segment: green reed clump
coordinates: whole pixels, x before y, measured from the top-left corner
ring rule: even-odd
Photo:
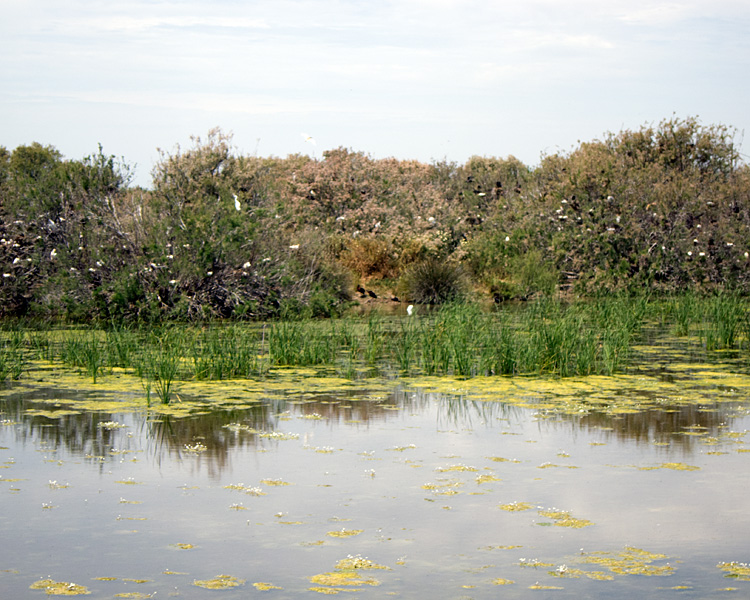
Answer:
[[[688,336],[692,327],[696,324],[700,322],[703,311],[702,300],[698,295],[691,291],[672,298],[669,302],[667,309],[667,318],[671,318],[674,324],[674,331],[675,335],[683,337]]]
[[[177,328],[156,329],[148,336],[141,357],[140,371],[145,380],[145,384],[148,398],[152,389],[162,404],[169,404],[175,393],[173,387],[178,375],[182,357],[181,348],[185,348],[186,332]]]
[[[734,348],[740,345],[743,336],[748,322],[748,309],[747,304],[742,298],[735,294],[721,293],[704,300],[703,305],[703,326],[701,338],[707,350],[712,350],[724,348]]]
[[[18,330],[14,330],[9,333],[7,337],[0,338],[0,382],[4,382],[8,379],[16,380],[20,378],[26,367],[26,359],[24,351],[24,336],[22,331]]]
[[[106,355],[103,344],[96,331],[74,331],[67,335],[63,341],[60,356],[61,360],[65,363],[82,369],[88,375],[92,378],[93,383],[96,383],[99,374],[106,364]]]
[[[193,376],[200,380],[218,380],[232,378],[248,377],[264,374],[267,366],[259,355],[262,346],[258,331],[251,330],[246,327],[231,326],[227,327],[213,327],[199,331],[192,343],[190,351],[193,369]]]
[[[273,324],[270,329],[268,338],[270,362],[275,365],[288,366],[307,366],[329,364],[334,364],[339,347],[334,324],[318,321],[281,321]]]

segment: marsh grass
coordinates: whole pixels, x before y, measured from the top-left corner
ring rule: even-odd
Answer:
[[[182,356],[179,343],[184,333],[178,329],[169,327],[161,330],[157,330],[152,333],[149,342],[141,356],[143,361],[142,368],[146,382],[147,396],[149,396],[152,389],[162,404],[169,404],[173,398],[174,390],[174,382],[178,375],[178,371]]]
[[[15,380],[19,379],[26,367],[26,360],[23,348],[23,331],[15,330],[9,333],[7,337],[0,338],[0,382],[4,382],[8,379]]]
[[[92,378],[92,382],[96,383],[99,375],[106,363],[106,354],[98,331],[76,331],[70,333],[63,341],[61,352],[61,360],[65,363],[79,368],[85,373]]]
[[[747,298],[731,292],[723,292],[712,295],[702,296],[690,292],[671,299],[666,311],[674,323],[674,333],[679,336],[697,335],[706,350],[737,349],[750,346],[750,307]]]
[[[108,330],[36,331],[8,328],[0,334],[0,380],[19,378],[31,358],[62,362],[80,369],[95,382],[106,369],[124,369],[141,378],[149,401],[152,395],[164,404],[176,399],[175,384],[183,380],[215,380],[272,376],[272,367],[332,367],[344,378],[411,375],[469,377],[491,375],[516,376],[548,374],[561,377],[616,373],[626,368],[643,324],[647,321],[673,330],[694,333],[707,350],[749,347],[750,317],[746,298],[728,294],[707,297],[689,296],[655,301],[645,297],[615,296],[588,302],[566,303],[551,296],[493,311],[468,302],[449,303],[408,316],[396,317],[377,314],[322,320],[276,321],[260,327],[244,325],[213,325],[200,328],[174,325],[145,329],[113,328]]]

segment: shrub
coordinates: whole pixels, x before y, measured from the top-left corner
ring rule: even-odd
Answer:
[[[468,279],[460,265],[436,258],[431,258],[415,264],[408,268],[401,278],[399,286],[405,299],[419,303],[430,304],[438,304],[461,299],[466,293],[468,289]]]

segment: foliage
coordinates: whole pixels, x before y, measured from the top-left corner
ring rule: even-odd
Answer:
[[[537,167],[529,168],[514,158],[472,157],[464,164],[374,158],[342,148],[325,151],[321,160],[295,154],[282,159],[239,155],[232,146],[232,137],[215,128],[186,147],[162,152],[153,172],[153,189],[130,188],[130,168],[121,160],[99,151],[80,160],[65,159],[55,148],[35,143],[9,151],[0,147],[0,316],[21,316],[110,323],[224,319],[251,320],[339,316],[346,309],[357,283],[385,292],[396,280],[410,299],[434,304],[473,291],[501,300],[563,293],[596,296],[647,289],[666,296],[691,290],[697,294],[750,292],[750,168],[741,162],[733,130],[722,125],[704,125],[691,116],[606,135],[567,152],[545,156]]]
[[[426,304],[440,304],[462,298],[469,287],[461,265],[434,258],[430,258],[414,264],[408,268],[402,277],[400,285],[404,297],[410,301]]]

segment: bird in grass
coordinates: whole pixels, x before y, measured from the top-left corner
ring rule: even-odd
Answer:
[[[233,194],[235,208],[237,211],[241,211],[241,205],[238,196],[235,194]]]
[[[407,306],[407,313],[410,317],[413,314],[414,310],[414,305],[411,305],[411,304]]]

